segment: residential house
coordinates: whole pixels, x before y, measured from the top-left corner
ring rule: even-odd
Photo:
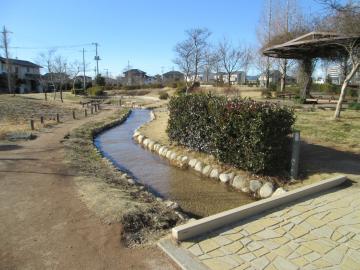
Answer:
[[[236,84],[240,85],[245,84],[246,73],[243,71],[236,71],[230,74],[230,84],[232,85],[236,85]],[[229,78],[228,73],[223,72],[219,72],[214,75],[214,80],[217,81],[221,81],[225,84],[229,84]]]
[[[179,81],[183,81],[184,79],[184,74],[178,71],[170,71],[168,72],[167,72],[162,75],[163,81],[165,83],[169,83]]]
[[[124,84],[129,86],[138,85],[143,85],[147,83],[148,77],[145,72],[138,69],[131,69],[129,70],[124,72]]]
[[[9,63],[12,76],[13,85],[14,85],[17,92],[22,93],[30,92],[35,91],[42,91],[39,83],[40,74],[40,70],[41,66],[36,64],[29,61],[22,60],[16,59],[9,59]],[[6,58],[0,57],[0,72],[3,76],[7,76]],[[7,89],[7,85],[0,85],[0,88]]]

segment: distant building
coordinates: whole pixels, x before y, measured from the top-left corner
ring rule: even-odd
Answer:
[[[130,86],[139,85],[143,85],[147,83],[148,76],[145,74],[147,73],[138,69],[131,69],[129,70],[124,72],[124,84]]]
[[[34,91],[41,91],[40,84],[39,85],[40,70],[41,66],[25,60],[9,59],[10,69],[11,67],[11,73],[13,77],[13,85],[15,85],[16,90],[20,93],[24,93]],[[6,63],[6,59],[0,56],[0,74],[6,77],[7,72]],[[1,88],[5,88],[8,86],[1,86]]]
[[[171,71],[167,72],[162,75],[163,81],[165,83],[180,81],[183,81],[184,79],[184,74],[178,71]]]
[[[327,71],[326,77],[330,79],[330,82],[334,84],[339,85],[342,83],[343,79],[343,75],[341,71],[342,68],[341,67],[338,63],[337,65],[334,65],[328,68]]]
[[[278,70],[270,70],[269,79],[269,83],[272,84],[277,84],[280,80],[281,76],[281,72]],[[259,79],[260,87],[266,87],[266,83],[267,77],[266,71],[259,76]]]
[[[325,79],[321,77],[316,77],[318,78],[314,78],[313,81],[314,83],[319,84],[324,84],[325,83]]]
[[[246,77],[246,82],[249,84],[258,84],[259,82],[259,76],[253,75],[255,76],[249,76],[251,75],[247,76]]]
[[[197,75],[196,81],[200,82],[201,83],[211,83],[222,82],[226,84],[228,84],[228,74],[224,72],[211,73],[211,72],[207,73],[205,72]],[[232,85],[239,84],[245,84],[245,72],[241,71],[236,71],[231,74],[230,78],[230,82]],[[191,75],[187,80],[188,81],[194,81],[195,77],[195,75]]]
[[[278,70],[270,70],[269,83],[272,84],[276,84],[280,83],[281,77],[281,72]],[[259,77],[260,88],[261,87],[266,87],[266,74],[264,71]],[[292,84],[296,82],[296,80],[294,77],[290,76],[286,76],[286,83],[288,84]]]
[[[342,66],[339,64],[334,64],[327,69],[326,74],[326,78],[328,78],[332,84],[341,85],[343,82],[345,78],[343,73],[342,70]],[[350,82],[350,84],[356,85],[360,85],[360,71],[358,71]],[[349,70],[350,72],[350,67]]]
[[[84,79],[84,76],[83,75],[79,75],[75,77],[75,81],[78,82],[79,82],[83,83]],[[92,82],[92,77],[88,76],[85,76],[85,82],[88,83]]]
[[[230,84],[233,85],[239,84],[240,85],[245,84],[246,77],[246,73],[243,71],[234,71],[230,76]],[[224,84],[228,84],[229,82],[229,78],[227,73],[223,72],[219,72],[214,75],[214,80],[220,82],[221,80]]]

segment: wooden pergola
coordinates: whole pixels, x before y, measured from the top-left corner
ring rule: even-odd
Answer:
[[[324,32],[310,32],[287,42],[267,48],[262,52],[265,56],[277,58],[301,60],[302,68],[304,72],[304,85],[300,95],[304,98],[310,94],[310,89],[312,81],[313,59],[331,59],[335,60],[342,59],[345,61],[350,57],[353,65],[352,70],[348,76],[346,76],[342,89],[337,108],[337,112],[341,108],[341,104],[344,98],[346,88],[349,82],[356,72],[359,67],[360,49],[360,35],[345,35],[340,33]],[[354,63],[354,55],[357,59]]]
[[[262,53],[266,56],[277,58],[291,59],[295,59],[302,60],[308,58],[312,59],[316,58],[329,59],[337,59],[349,53],[345,50],[345,46],[356,39],[360,39],[359,35],[346,36],[338,33],[324,32],[311,32],[306,34],[282,44],[276,45],[265,49]]]

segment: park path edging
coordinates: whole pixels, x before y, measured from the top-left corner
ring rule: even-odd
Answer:
[[[266,210],[277,207],[296,200],[331,188],[339,185],[344,182],[347,178],[346,176],[339,176],[332,178],[285,193],[280,195],[248,204],[243,206],[219,213],[214,215],[190,222],[186,224],[178,226],[172,229],[172,235],[177,241],[181,241],[198,236],[205,233],[239,221],[242,219],[258,214]]]
[[[180,247],[173,243],[171,239],[165,238],[160,240],[157,244],[158,247],[164,252],[183,270],[210,270],[196,258],[188,251],[187,250]]]

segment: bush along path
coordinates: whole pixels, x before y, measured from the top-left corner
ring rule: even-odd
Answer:
[[[267,198],[271,196],[275,196],[287,192],[281,187],[279,187],[271,181],[267,180],[263,177],[258,177],[255,179],[249,180],[247,176],[238,174],[235,173],[235,170],[228,169],[222,171],[221,166],[205,164],[205,163],[186,154],[180,153],[176,147],[172,147],[158,143],[152,139],[145,136],[139,131],[141,127],[134,131],[133,137],[134,141],[142,146],[147,150],[149,150],[168,160],[171,165],[184,169],[191,169],[205,177],[217,180],[224,184],[228,184],[242,192],[251,194],[253,196],[259,198]],[[151,122],[157,118],[152,110],[151,113]]]
[[[87,123],[81,126],[66,136],[65,143],[67,150],[68,161],[74,169],[81,173],[83,177],[79,177],[76,181],[83,199],[87,204],[97,212],[104,221],[109,223],[116,222],[120,222],[123,227],[123,239],[128,246],[132,246],[140,244],[151,243],[167,232],[167,230],[178,224],[186,217],[173,209],[173,204],[165,202],[148,192],[145,187],[139,184],[125,173],[118,170],[112,162],[102,156],[93,144],[93,140],[95,136],[103,131],[121,123],[126,120],[131,111],[127,109],[123,109],[105,120]]]

